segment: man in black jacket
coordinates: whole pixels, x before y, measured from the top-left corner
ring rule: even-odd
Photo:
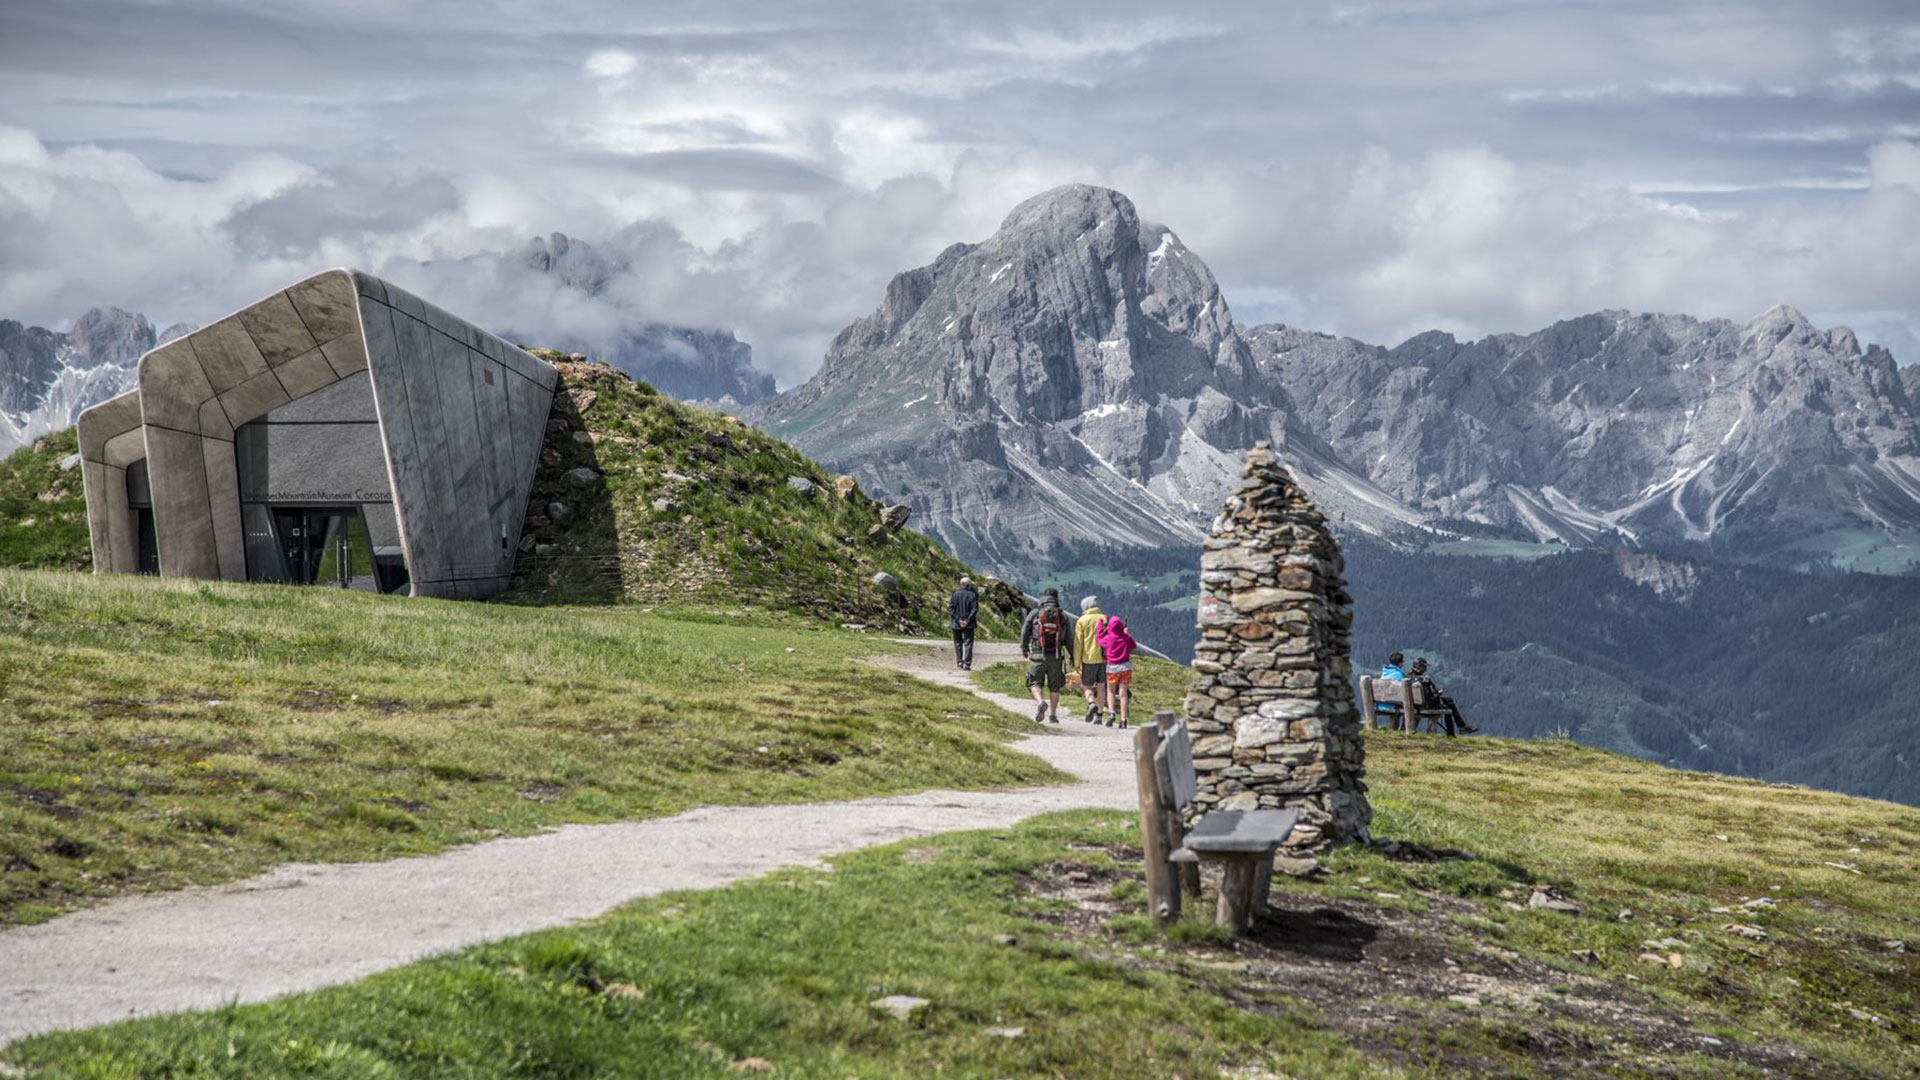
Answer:
[[[964,671],[971,671],[979,607],[978,595],[970,578],[963,576],[949,603],[950,628],[953,635],[957,669]]]
[[[1431,678],[1427,659],[1422,657],[1416,659],[1407,676],[1420,686],[1425,707],[1444,709],[1443,719],[1447,736],[1454,736],[1460,732],[1475,733],[1480,729],[1467,723],[1454,700],[1443,693],[1435,680]]]

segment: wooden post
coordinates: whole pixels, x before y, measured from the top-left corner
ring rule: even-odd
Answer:
[[[1201,894],[1201,878],[1199,863],[1184,863],[1178,865],[1176,871],[1181,891],[1197,900]],[[1184,827],[1180,807],[1169,807],[1166,813],[1169,851],[1177,850],[1184,845]],[[1154,716],[1156,727],[1163,734],[1175,724],[1174,714],[1168,710],[1160,710]]]
[[[1252,907],[1254,911],[1264,910],[1269,904],[1272,879],[1274,871],[1274,855],[1270,854],[1257,861],[1253,888]]]
[[[1159,740],[1158,726],[1142,724],[1135,729],[1134,741],[1143,853],[1150,911],[1156,920],[1163,924],[1175,921],[1180,913],[1180,896],[1169,857],[1171,853],[1165,823],[1167,814],[1161,800],[1154,756]]]
[[[1418,722],[1413,699],[1414,690],[1411,679],[1402,679],[1400,685],[1402,712],[1401,726],[1403,731],[1410,733],[1417,732]]]
[[[1235,934],[1243,934],[1250,928],[1253,914],[1252,906],[1257,867],[1264,861],[1257,857],[1239,856],[1225,861],[1217,912],[1217,922],[1230,927]]]

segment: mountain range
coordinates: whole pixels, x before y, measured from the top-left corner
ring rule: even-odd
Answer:
[[[189,331],[189,326],[177,325],[158,335],[146,317],[114,308],[94,308],[79,316],[65,333],[0,318],[0,456],[49,432],[70,426],[84,409],[119,394],[132,384],[139,356],[159,343]]]
[[[1210,270],[1170,229],[1142,220],[1124,194],[1079,184],[1046,192],[1016,207],[987,241],[950,246],[929,265],[895,276],[877,310],[840,333],[813,379],[752,412],[768,429],[914,507],[917,518],[963,556],[1003,566],[1039,563],[1061,542],[1150,547],[1196,540],[1236,477],[1239,459],[1255,440],[1272,440],[1329,516],[1348,528],[1410,546],[1467,539],[1697,549],[1719,557],[1791,565],[1822,561],[1904,571],[1920,551],[1920,374],[1844,329],[1821,331],[1790,307],[1777,307],[1745,323],[1610,311],[1570,319],[1530,335],[1497,335],[1470,343],[1433,331],[1388,348],[1278,325],[1238,325]]]

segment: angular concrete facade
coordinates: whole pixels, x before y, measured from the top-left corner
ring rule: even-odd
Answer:
[[[510,573],[557,379],[554,368],[500,339],[368,274],[334,269],[298,283],[226,318],[148,352],[139,364],[138,389],[81,414],[79,436],[96,570],[232,580],[288,580],[263,564],[282,558],[276,546],[326,512],[355,525],[368,548],[403,566],[412,594],[477,599],[503,589]],[[346,584],[350,559],[342,546],[340,581]]]

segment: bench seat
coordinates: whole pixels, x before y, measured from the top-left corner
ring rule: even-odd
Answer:
[[[1202,855],[1271,854],[1280,847],[1298,822],[1298,811],[1290,809],[1258,809],[1247,811],[1212,811],[1201,816],[1184,837],[1184,846],[1170,855],[1173,862],[1196,862]]]

